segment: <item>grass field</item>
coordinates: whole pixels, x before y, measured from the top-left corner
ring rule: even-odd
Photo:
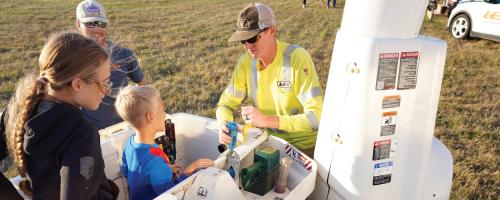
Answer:
[[[226,42],[235,27],[235,21],[239,10],[250,1],[242,0],[198,0],[194,1],[176,0],[156,1],[134,0],[102,0],[111,22],[110,30],[110,38],[135,50],[146,75],[160,90],[170,113],[185,112],[211,117],[215,117],[214,110],[217,101],[229,78],[237,59],[244,51],[240,44],[231,44]],[[432,22],[425,21],[420,34],[441,38],[448,42],[448,50],[435,134],[450,150],[454,159],[454,176],[451,199],[499,199],[500,192],[500,44],[486,40],[457,41],[451,38],[446,29],[446,18],[438,17]],[[37,70],[37,59],[42,46],[48,36],[52,33],[64,30],[74,30],[74,12],[78,1],[20,0],[15,1],[3,0],[0,4],[0,106],[4,106],[14,91],[17,81],[28,72]],[[328,10],[315,0],[304,10],[299,0],[262,0],[275,10],[278,19],[280,40],[301,45],[307,49],[313,57],[323,88],[326,84],[335,35],[341,23],[343,1],[338,2],[338,8]],[[11,170],[7,173],[11,176],[15,173]]]

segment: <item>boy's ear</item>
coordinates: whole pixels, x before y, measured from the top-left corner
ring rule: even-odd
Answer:
[[[152,112],[146,112],[145,115],[147,123],[152,123],[153,120],[153,116]]]

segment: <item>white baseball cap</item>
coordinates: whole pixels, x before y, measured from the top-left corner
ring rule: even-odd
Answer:
[[[81,2],[77,5],[76,12],[76,19],[83,23],[97,21],[103,22],[109,24],[109,22],[106,16],[106,12],[103,6],[98,2],[94,0],[85,0]]]

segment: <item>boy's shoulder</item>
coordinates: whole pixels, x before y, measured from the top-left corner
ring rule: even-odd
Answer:
[[[136,143],[134,140],[134,138],[135,134],[134,134],[130,136],[129,137],[126,141],[125,145],[125,151],[149,151],[150,147],[154,147],[151,145],[139,143]]]
[[[149,144],[144,144],[136,143],[134,140],[134,135],[131,135],[127,140],[124,148],[125,154],[131,154],[135,155],[140,162],[144,165],[150,163],[148,162],[160,163],[164,162],[165,164],[169,163],[168,159],[162,150],[158,145],[154,144],[153,145]]]

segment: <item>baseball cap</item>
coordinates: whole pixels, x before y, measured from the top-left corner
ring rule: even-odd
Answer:
[[[86,0],[79,3],[76,9],[76,19],[83,23],[97,21],[103,22],[109,24],[108,20],[106,16],[106,12],[103,6],[98,2],[94,0]]]
[[[252,3],[244,8],[239,14],[237,21],[237,25],[236,32],[232,34],[228,42],[242,41],[247,40],[257,35],[261,31],[265,28],[272,27],[270,26],[276,25],[276,19],[274,14],[271,8],[261,3]]]

